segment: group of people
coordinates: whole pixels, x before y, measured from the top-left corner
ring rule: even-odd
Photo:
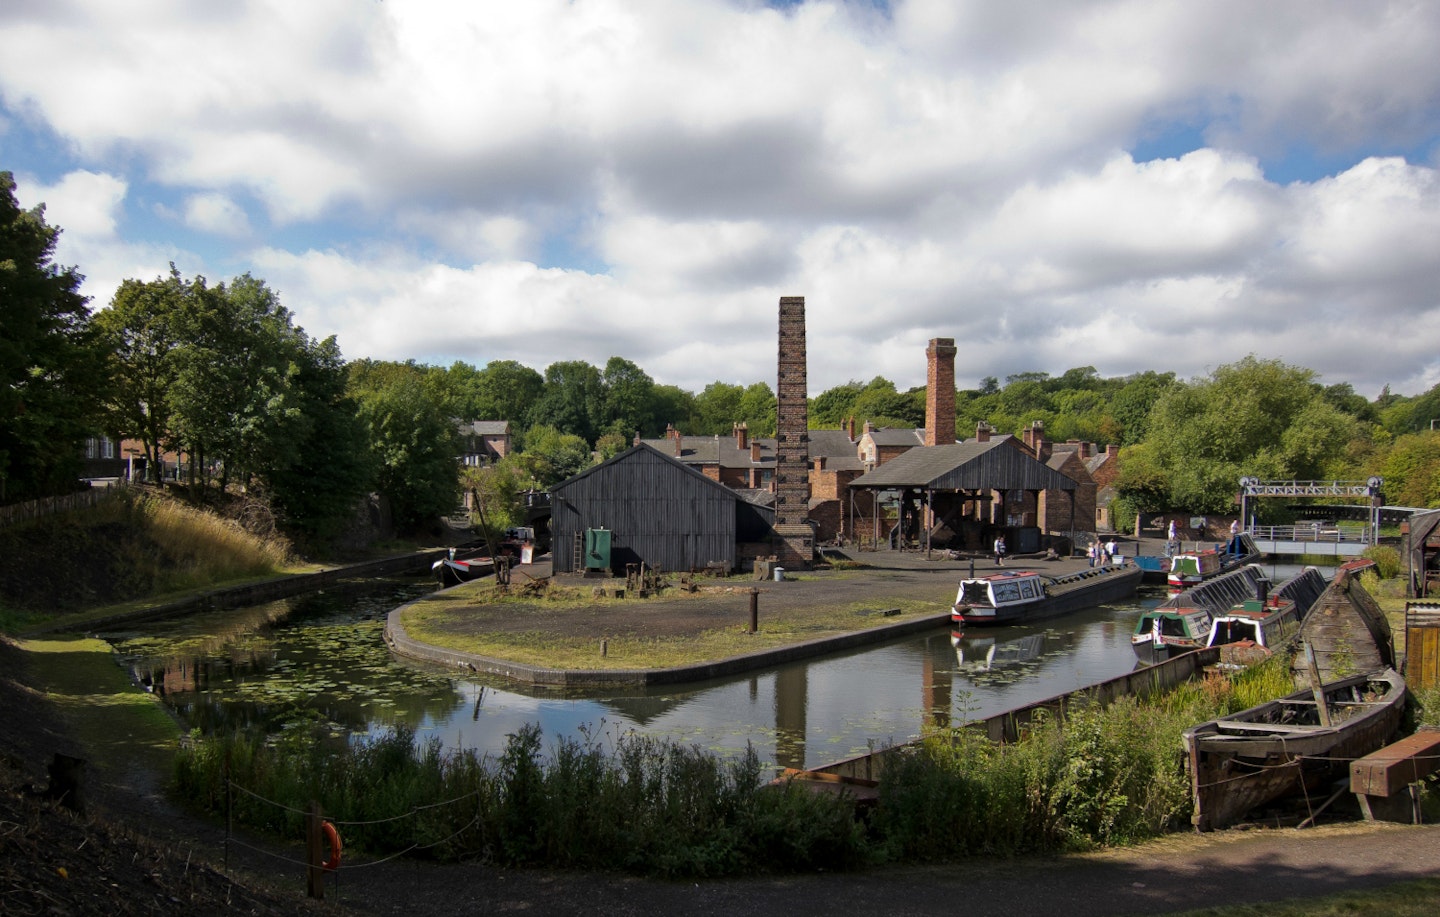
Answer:
[[[1090,568],[1115,563],[1117,547],[1113,537],[1103,543],[1097,540],[1091,543],[1087,550],[1087,556]]]

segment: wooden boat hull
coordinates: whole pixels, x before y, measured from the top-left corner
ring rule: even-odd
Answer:
[[[1016,625],[1052,617],[1127,598],[1134,594],[1142,578],[1142,569],[1132,564],[1110,566],[1090,569],[1058,580],[1048,594],[1032,601],[995,607],[955,604],[952,616],[953,621],[966,627]]]
[[[1349,762],[1385,746],[1398,729],[1405,704],[1406,686],[1399,673],[1390,670],[1347,678],[1324,685],[1322,689],[1333,720],[1330,726],[1320,725],[1313,691],[1306,690],[1185,731],[1182,739],[1187,755],[1194,807],[1192,821],[1198,831],[1212,830],[1233,824],[1252,809],[1290,794],[1316,788],[1347,771]]]

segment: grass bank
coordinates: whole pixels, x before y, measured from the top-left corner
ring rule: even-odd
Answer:
[[[0,529],[0,555],[6,559],[0,570],[0,630],[11,633],[61,616],[97,614],[107,607],[160,602],[165,598],[300,570],[285,542],[253,536],[234,522],[169,498],[125,490],[87,509],[71,511]]]

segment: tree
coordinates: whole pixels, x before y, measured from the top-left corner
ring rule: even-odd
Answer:
[[[107,426],[120,436],[141,440],[146,456],[146,476],[157,485],[161,479],[161,455],[172,432],[170,399],[178,374],[176,350],[180,343],[179,323],[189,291],[172,262],[170,276],[147,282],[126,278],[113,297],[109,308],[97,313],[95,321],[109,355],[113,384],[106,402]]]
[[[1109,411],[1120,426],[1120,445],[1131,445],[1145,441],[1148,434],[1150,413],[1161,394],[1176,384],[1174,373],[1157,373],[1148,371],[1126,377],[1120,389],[1110,398]]]
[[[45,223],[43,206],[24,212],[14,197],[15,183],[10,172],[0,172],[0,501],[21,500],[67,491],[74,488],[84,439],[100,431],[100,406],[106,387],[104,355],[92,325],[87,301],[78,291],[83,278],[73,267],[58,267],[52,260],[60,230]]]
[[[1440,431],[1425,431],[1398,437],[1387,453],[1380,467],[1387,500],[1397,505],[1440,509]]]
[[[616,356],[608,360],[601,377],[603,402],[602,427],[604,431],[621,437],[646,436],[658,433],[652,411],[654,410],[654,380],[632,361]]]
[[[390,499],[395,520],[402,528],[414,531],[451,512],[457,503],[459,445],[457,426],[440,402],[417,375],[400,375],[390,384],[357,392],[360,415],[370,452],[375,458],[380,491]]]
[[[1315,458],[1327,451],[1339,451],[1357,427],[1344,421],[1314,383],[1312,371],[1271,360],[1259,360],[1252,355],[1237,363],[1218,367],[1209,378],[1165,389],[1150,412],[1147,444],[1154,452],[1155,460],[1170,482],[1170,505],[1162,508],[1215,514],[1229,510],[1240,477],[1246,475],[1268,479],[1303,477],[1316,473]]]
[[[682,431],[696,435],[729,434],[733,428],[733,424],[740,418],[740,402],[745,390],[741,386],[715,381],[706,386],[694,399],[699,416],[696,429]]]
[[[552,426],[538,425],[526,431],[523,437],[523,450],[522,463],[532,477],[542,489],[547,489],[579,473],[592,464],[592,457],[588,444],[581,438],[573,434],[567,434]]]
[[[843,384],[828,389],[810,401],[808,414],[811,427],[817,429],[836,429],[855,416],[853,404],[865,388],[859,380],[851,380]]]
[[[266,453],[255,467],[285,530],[307,547],[320,548],[339,532],[375,479],[377,463],[367,447],[366,431],[355,401],[346,392],[347,373],[334,336],[305,347],[298,357],[294,388],[304,427],[291,430],[297,438],[294,451]]]
[[[777,398],[768,384],[761,382],[750,385],[743,390],[739,405],[739,421],[746,425],[752,437],[772,437],[776,434],[777,418]]]
[[[551,364],[545,371],[543,387],[539,396],[526,414],[530,426],[545,425],[551,426],[562,432],[578,436],[588,444],[595,440],[603,425],[604,389],[600,370],[585,361],[562,361]]]
[[[695,395],[674,385],[656,385],[652,390],[652,415],[655,419],[657,434],[663,430],[663,425],[670,424],[681,430],[692,430],[698,428],[698,410]]]
[[[475,377],[473,400],[467,403],[469,413],[460,418],[466,420],[506,420],[518,425],[524,421],[532,405],[539,399],[545,383],[544,378],[538,371],[512,360],[499,360],[488,363]]]

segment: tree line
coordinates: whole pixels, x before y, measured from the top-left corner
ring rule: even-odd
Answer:
[[[52,260],[59,229],[46,223],[42,207],[25,212],[15,202],[13,177],[0,171],[0,502],[14,502],[73,489],[84,439],[99,434],[142,441],[149,473],[158,474],[162,451],[182,452],[190,458],[190,487],[201,501],[241,489],[265,498],[288,533],[307,544],[321,545],[344,525],[363,495],[376,491],[389,498],[397,524],[413,530],[453,510],[459,487],[476,490],[501,525],[512,523],[520,491],[543,489],[672,425],[687,435],[726,435],[741,421],[756,438],[775,435],[776,399],[770,385],[714,382],[697,393],[657,383],[636,363],[615,355],[602,367],[578,360],[554,362],[542,372],[510,360],[439,367],[408,361],[345,360],[334,336],[319,341],[307,335],[265,282],[248,274],[218,284],[171,269],[168,276],[123,282],[106,308],[93,313],[79,290],[81,274]],[[967,438],[982,421],[1002,433],[1017,433],[1039,420],[1048,438],[1120,445],[1119,517],[1143,511],[1227,512],[1241,476],[1312,480],[1384,477],[1389,503],[1440,507],[1440,435],[1429,427],[1440,414],[1440,385],[1414,398],[1384,392],[1372,402],[1345,384],[1324,386],[1309,369],[1251,356],[1192,381],[1153,371],[1106,379],[1087,365],[1060,374],[1026,371],[956,392],[956,438]],[[925,391],[877,378],[834,386],[810,400],[811,427],[837,428],[850,421],[916,429],[925,423]],[[510,421],[517,451],[494,467],[470,470],[457,482],[458,424],[472,420]]]

